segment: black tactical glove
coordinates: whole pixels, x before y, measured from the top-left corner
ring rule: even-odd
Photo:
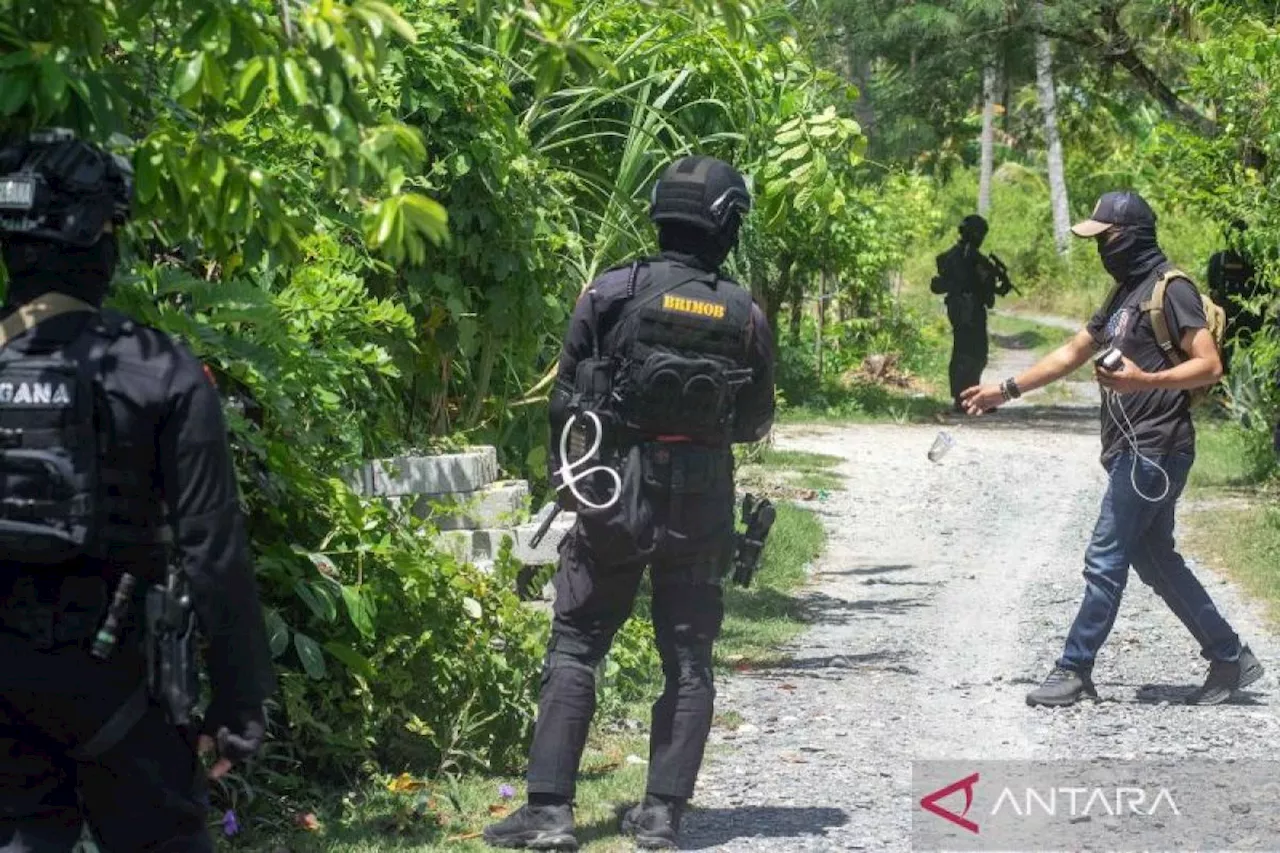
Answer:
[[[221,709],[215,704],[210,709],[204,723],[202,734],[213,740],[219,758],[238,763],[252,758],[260,749],[264,740],[266,720],[265,710],[262,706],[234,709]]]

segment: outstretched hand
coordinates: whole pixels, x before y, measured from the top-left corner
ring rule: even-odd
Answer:
[[[967,414],[974,416],[980,416],[990,410],[998,407],[1005,402],[1003,393],[998,385],[981,385],[969,388],[961,393],[961,404]]]

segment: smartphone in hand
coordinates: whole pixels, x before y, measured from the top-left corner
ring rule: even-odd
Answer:
[[[1097,368],[1105,372],[1115,372],[1121,369],[1123,365],[1123,355],[1119,349],[1113,347],[1106,350],[1095,357],[1094,363]]]

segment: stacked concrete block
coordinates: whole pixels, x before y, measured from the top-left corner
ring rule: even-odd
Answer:
[[[493,528],[515,527],[526,513],[529,494],[528,482],[523,481],[498,481],[473,491],[423,495],[416,498],[413,510],[418,517],[429,519],[442,531],[470,530]]]
[[[495,482],[499,475],[496,449],[492,447],[476,447],[461,453],[426,456],[410,456],[371,461],[365,465],[363,475],[363,491],[367,496],[394,497],[474,493]]]
[[[521,523],[527,512],[529,489],[527,481],[500,480],[495,447],[472,447],[461,453],[429,456],[407,456],[367,462],[353,478],[353,486],[367,496],[410,502],[415,515],[429,520],[441,531],[437,543],[442,551],[483,567],[491,566],[509,540],[514,558],[527,566],[551,565],[558,561],[558,546],[573,524],[573,515],[563,514],[555,520],[536,549],[529,542],[554,505],[548,504],[532,522]]]

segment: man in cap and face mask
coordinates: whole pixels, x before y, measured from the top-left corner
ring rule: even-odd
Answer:
[[[1176,505],[1192,466],[1196,442],[1188,392],[1217,382],[1223,369],[1196,287],[1185,278],[1174,277],[1166,288],[1163,313],[1182,358],[1176,359],[1160,346],[1149,303],[1156,285],[1172,267],[1156,241],[1156,215],[1136,191],[1104,194],[1089,219],[1073,227],[1076,236],[1095,239],[1102,263],[1117,285],[1113,295],[1074,338],[1020,375],[998,385],[973,387],[963,392],[965,407],[974,415],[1073,373],[1096,352],[1120,353],[1115,369],[1096,368],[1105,401],[1102,410],[1102,461],[1109,474],[1109,487],[1085,557],[1085,595],[1061,656],[1043,685],[1026,696],[1030,705],[1063,706],[1096,695],[1091,674],[1096,656],[1114,624],[1131,565],[1165,602],[1193,636],[1211,667],[1205,684],[1187,699],[1192,704],[1217,704],[1259,679],[1264,668],[1231,628],[1176,549],[1173,535]]]
[[[948,317],[953,329],[953,347],[949,368],[950,388],[957,412],[962,410],[960,396],[963,390],[979,383],[988,361],[989,347],[986,311],[994,307],[995,297],[1006,295],[1012,288],[1003,265],[982,254],[980,249],[988,231],[987,221],[979,215],[969,215],[963,220],[959,228],[960,238],[954,246],[936,258],[938,274],[931,283],[933,293],[945,294]]]

